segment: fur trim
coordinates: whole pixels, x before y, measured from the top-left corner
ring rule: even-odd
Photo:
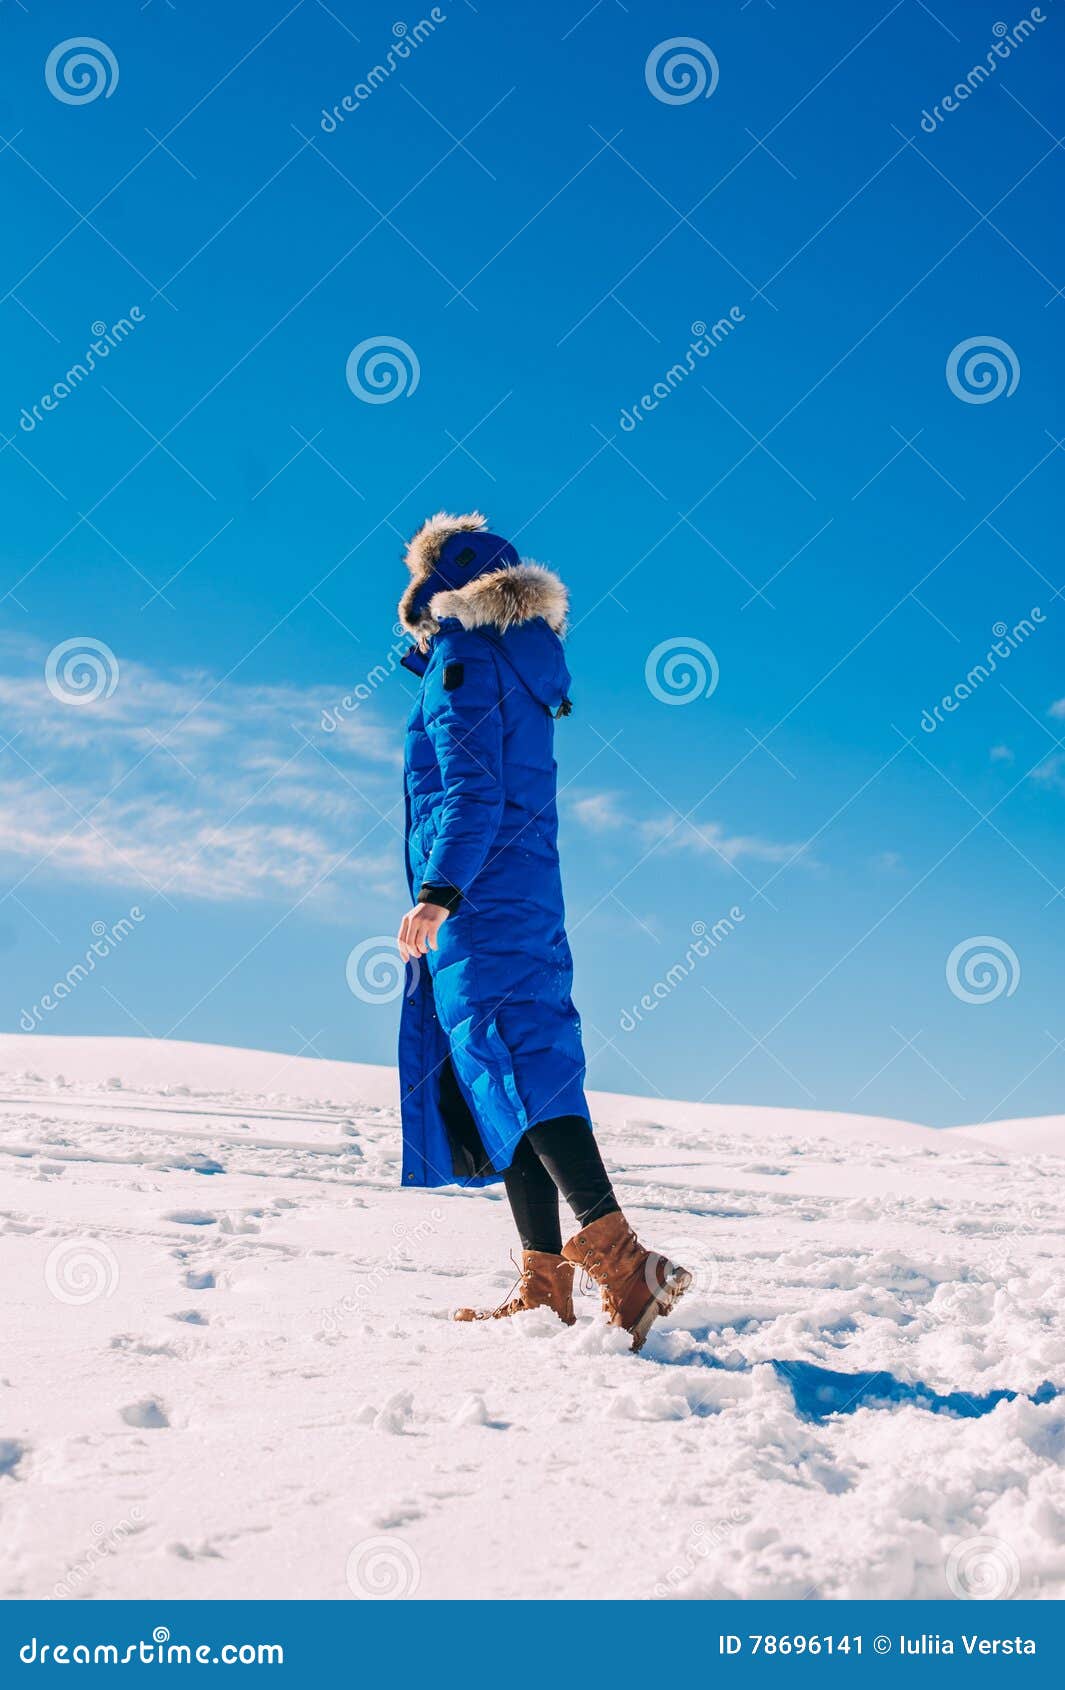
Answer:
[[[568,593],[561,580],[551,570],[534,562],[523,562],[518,566],[500,570],[477,577],[462,588],[438,592],[430,601],[429,613],[436,626],[447,617],[457,618],[464,628],[492,627],[502,632],[514,625],[542,616],[556,634],[564,633],[568,608]]]
[[[441,548],[447,539],[456,533],[484,530],[487,526],[487,520],[479,511],[457,516],[441,510],[426,520],[407,545],[405,556],[405,562],[414,583],[419,584],[427,579],[438,561]]]
[[[516,624],[541,616],[558,635],[564,632],[568,607],[567,590],[557,576],[543,566],[531,561],[478,576],[463,587],[436,592],[425,607],[414,609],[418,594],[435,569],[445,542],[457,533],[484,531],[488,520],[479,512],[456,515],[441,510],[429,518],[414,535],[405,550],[405,561],[411,580],[399,603],[399,622],[416,638],[423,651],[445,617],[456,617],[465,628],[494,627],[502,631]]]
[[[416,638],[423,649],[429,637],[437,631],[429,611],[414,612],[414,602],[419,589],[433,572],[445,541],[455,533],[485,530],[487,520],[479,511],[457,516],[441,510],[426,520],[407,545],[404,558],[411,580],[399,603],[398,612],[400,623]]]

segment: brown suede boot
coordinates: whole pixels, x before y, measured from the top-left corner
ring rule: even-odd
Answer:
[[[573,1265],[561,1256],[545,1252],[526,1250],[523,1254],[522,1272],[513,1293],[495,1309],[462,1308],[456,1311],[453,1318],[463,1322],[505,1318],[540,1307],[550,1307],[565,1325],[575,1324],[572,1300]]]
[[[615,1211],[587,1225],[564,1245],[563,1257],[585,1270],[601,1289],[603,1308],[611,1323],[622,1327],[633,1335],[632,1350],[639,1351],[655,1318],[667,1314],[691,1283],[692,1273],[661,1255],[643,1248],[623,1214]]]

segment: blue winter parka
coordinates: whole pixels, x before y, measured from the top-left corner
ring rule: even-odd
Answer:
[[[444,525],[484,519],[442,518],[419,553],[401,615],[426,649],[410,666],[425,669],[407,724],[404,768],[406,869],[411,898],[429,894],[452,907],[438,934],[438,949],[408,966],[399,1040],[404,1186],[490,1183],[508,1167],[525,1128],[565,1115],[587,1118],[581,1026],[571,998],[572,960],[566,932],[557,842],[556,768],[553,746],[556,713],[568,713],[569,678],[560,636],[567,598],[557,577],[539,565],[517,563],[498,569],[498,558],[478,544],[468,580],[446,566],[466,541],[496,538],[465,527],[443,532]]]

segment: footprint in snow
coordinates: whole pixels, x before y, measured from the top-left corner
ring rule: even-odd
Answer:
[[[164,1406],[156,1399],[149,1397],[123,1407],[120,1411],[120,1417],[127,1425],[141,1429],[167,1429],[171,1425]]]
[[[28,1452],[28,1447],[17,1439],[9,1438],[0,1438],[0,1477],[15,1477],[17,1468],[24,1457]]]
[[[179,1225],[196,1226],[216,1225],[219,1217],[204,1210],[190,1208],[170,1211],[163,1215],[162,1219]]]
[[[184,1284],[187,1289],[196,1290],[212,1289],[216,1287],[216,1275],[211,1269],[188,1269],[184,1276]]]
[[[208,1316],[195,1308],[172,1312],[169,1317],[173,1320],[196,1326],[206,1326],[210,1323]]]
[[[162,1160],[158,1165],[163,1171],[190,1172],[207,1176],[226,1173],[224,1165],[212,1157],[198,1153],[191,1153],[184,1156],[176,1156]]]
[[[166,1553],[184,1560],[193,1560],[213,1558],[221,1558],[221,1553],[205,1540],[196,1545],[187,1544],[178,1540],[166,1545]]]
[[[66,1171],[66,1164],[54,1162],[41,1161],[37,1164],[37,1168],[34,1177],[39,1180],[48,1180],[63,1176]]]
[[[263,1210],[248,1210],[235,1214],[228,1214],[221,1219],[220,1230],[231,1235],[258,1235],[262,1229],[255,1222],[263,1217]]]
[[[177,1358],[181,1353],[173,1343],[163,1340],[151,1340],[124,1333],[114,1335],[110,1341],[110,1348],[128,1354],[155,1357]]]
[[[399,1528],[416,1522],[424,1517],[424,1510],[415,1503],[401,1503],[370,1516],[369,1523],[375,1530],[381,1531]]]

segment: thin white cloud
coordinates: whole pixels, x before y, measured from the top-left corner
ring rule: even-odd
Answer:
[[[569,801],[568,807],[579,823],[591,831],[601,833],[623,830],[636,837],[643,849],[657,843],[657,852],[694,852],[712,854],[734,865],[742,860],[781,863],[800,858],[809,867],[813,862],[801,844],[775,841],[759,835],[732,833],[719,821],[700,822],[667,812],[651,817],[640,817],[627,808],[621,796],[614,791],[579,793]]]
[[[895,873],[903,868],[903,860],[898,852],[887,850],[877,854],[870,859],[870,866],[879,873]]]
[[[757,835],[730,834],[719,822],[697,823],[666,815],[642,824],[642,830],[648,839],[660,838],[663,842],[660,849],[676,852],[691,851],[714,854],[733,865],[743,859],[772,863],[783,863],[803,854],[805,848],[802,844],[772,841]]]
[[[625,825],[626,818],[617,795],[606,791],[578,796],[571,801],[570,809],[580,824],[592,831],[603,832]]]
[[[321,724],[345,688],[242,684],[191,671],[165,675],[139,664],[123,662],[113,696],[77,706],[52,695],[44,679],[44,650],[22,648],[0,676],[0,712],[6,745],[0,752],[0,858],[12,886],[42,875],[218,900],[303,897],[324,909],[353,888],[396,893],[402,872],[398,739],[365,707],[336,717],[328,733]]]
[[[1032,779],[1046,786],[1065,791],[1065,756],[1059,753],[1053,755],[1031,772]]]

